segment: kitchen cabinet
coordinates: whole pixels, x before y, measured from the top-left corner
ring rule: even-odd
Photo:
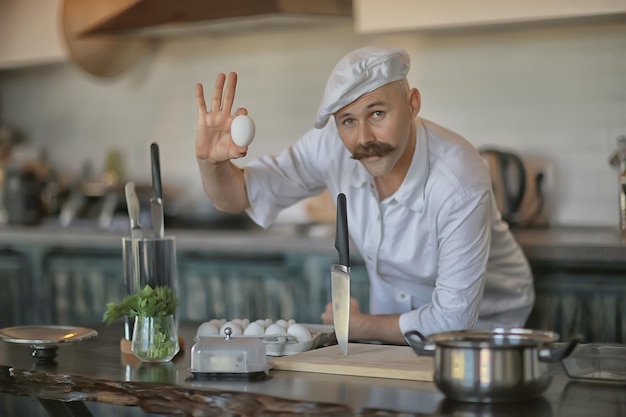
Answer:
[[[556,331],[564,341],[577,334],[582,335],[585,342],[626,343],[626,263],[615,263],[568,261],[553,262],[547,261],[534,261],[530,263],[535,277],[536,295],[535,307],[528,320],[527,327]]]
[[[291,236],[254,231],[206,232],[169,231],[177,238],[178,289],[181,301],[179,317],[184,320],[204,321],[213,318],[292,318],[300,322],[319,323],[321,313],[331,298],[329,267],[337,260],[332,237]],[[120,302],[125,295],[120,234],[84,233],[68,230],[45,230],[33,228],[7,228],[0,233],[0,279],[6,290],[0,296],[0,306],[5,325],[22,324],[44,324],[89,325],[100,322],[107,302]],[[617,229],[547,229],[516,230],[516,236],[529,259],[534,273],[537,297],[527,327],[557,331],[564,340],[580,332],[588,342],[625,342],[626,338],[626,245]],[[351,260],[351,294],[359,301],[364,312],[368,313],[369,283],[364,262],[355,253]]]
[[[70,325],[87,325],[101,322],[107,302],[122,300],[125,295],[123,276],[122,251],[116,248],[100,248],[68,249],[60,247],[51,249],[45,252],[41,260],[42,264],[41,270],[42,276],[41,311],[45,313],[40,318],[40,322],[47,324]]]
[[[618,18],[623,19],[626,12],[626,2],[619,0],[590,1],[586,0],[475,0],[471,1],[459,0],[389,0],[384,2],[373,0],[354,0],[353,4],[354,12],[355,30],[360,33],[393,32],[415,30],[433,30],[474,27],[493,25],[514,24],[548,21],[559,21],[589,19],[607,19]]]
[[[331,257],[314,254],[304,254],[281,252],[271,254],[254,252],[233,254],[229,253],[192,251],[180,253],[179,260],[180,270],[179,291],[182,302],[180,315],[187,320],[203,321],[215,318],[251,318],[295,319],[297,322],[314,323],[320,322],[320,315],[331,298],[330,294],[330,265],[335,261]],[[364,268],[359,268],[358,264],[353,269],[352,294],[367,306],[369,296],[367,278]]]
[[[32,294],[28,271],[28,266],[26,256],[22,253],[11,248],[0,248],[0,288],[3,288],[0,292],[0,328],[10,326],[24,324],[32,319],[33,300],[29,300],[28,295]]]
[[[281,318],[302,321],[307,312],[299,307],[308,299],[307,281],[303,279],[297,263],[284,253],[260,254],[251,252],[242,254],[198,251],[181,252],[178,257],[179,269],[178,291],[181,301],[180,318],[198,321],[207,321],[214,318],[222,319],[247,318],[251,319],[268,318],[276,319]]]
[[[283,249],[249,248],[242,250],[206,248],[199,242],[191,245],[181,243],[177,248],[178,291],[181,304],[177,313],[181,320],[203,321],[215,318],[274,318],[294,319],[299,322],[319,323],[321,313],[331,298],[330,281],[330,264],[337,262],[335,253]],[[96,238],[91,241],[88,236],[73,236],[77,239],[72,241],[61,239],[51,242],[45,239],[25,242],[14,242],[0,254],[0,269],[8,291],[1,295],[4,326],[20,324],[92,325],[101,322],[107,302],[120,302],[125,296],[121,242],[121,237],[108,238],[103,242]],[[369,284],[364,264],[357,258],[352,261],[352,295],[358,299],[366,313],[369,300]]]
[[[59,62],[66,60],[68,55],[64,44],[59,26],[59,19],[61,0],[2,0],[0,4],[0,60],[0,69],[14,68],[40,64]]]
[[[562,339],[566,339],[575,334],[581,334],[586,342],[624,343],[626,339],[626,239],[619,228],[595,227],[571,227],[563,228],[515,229],[514,233],[529,259],[535,279],[536,295],[535,306],[526,326],[555,331],[560,334]]]

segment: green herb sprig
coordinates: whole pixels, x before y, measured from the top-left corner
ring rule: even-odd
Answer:
[[[147,284],[140,292],[126,296],[121,303],[117,304],[112,302],[106,305],[107,309],[103,317],[103,321],[110,324],[126,316],[133,317],[155,317],[166,316],[174,314],[179,302],[178,298],[172,288],[167,286],[158,286],[153,288]]]

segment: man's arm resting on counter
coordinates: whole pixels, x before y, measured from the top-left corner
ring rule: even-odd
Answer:
[[[229,161],[214,163],[197,158],[204,189],[210,199],[218,210],[230,213],[238,213],[243,211],[250,206],[246,190],[243,170]]]
[[[399,315],[383,315],[351,314],[350,321],[349,338],[352,340],[374,340],[386,343],[406,345],[406,341],[403,336],[399,326]]]
[[[385,343],[400,344],[406,344],[399,325],[399,315],[371,315],[362,313],[357,299],[350,297],[350,313],[349,336],[349,340],[373,340]],[[325,324],[333,324],[333,310],[332,303],[327,303],[325,310],[321,315],[322,322]]]

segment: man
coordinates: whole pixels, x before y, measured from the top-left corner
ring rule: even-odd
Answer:
[[[357,301],[352,299],[349,338],[375,340],[390,343],[405,343],[403,333],[413,329],[425,334],[476,327],[523,326],[534,302],[532,275],[527,261],[497,209],[486,164],[471,144],[458,135],[418,116],[421,104],[419,90],[409,87],[406,77],[411,62],[403,49],[370,46],[353,51],[339,61],[329,78],[314,128],[278,157],[264,156],[241,169],[229,161],[246,155],[247,149],[234,145],[229,130],[233,117],[248,112],[241,107],[231,114],[237,79],[234,73],[218,75],[211,98],[211,108],[207,109],[201,84],[196,85],[198,116],[196,152],[205,190],[218,209],[230,212],[246,211],[253,220],[263,227],[268,227],[281,210],[304,198],[318,194],[327,187],[333,197],[343,191],[347,199],[350,236],[366,264],[370,280],[370,314],[362,314]],[[329,305],[322,316],[325,323],[332,323],[332,310]]]

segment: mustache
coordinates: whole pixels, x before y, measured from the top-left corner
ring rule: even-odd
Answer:
[[[382,157],[387,155],[393,152],[396,148],[389,144],[382,142],[377,141],[373,141],[365,144],[359,144],[353,153],[351,158],[356,160],[360,160],[364,158],[373,156]]]

